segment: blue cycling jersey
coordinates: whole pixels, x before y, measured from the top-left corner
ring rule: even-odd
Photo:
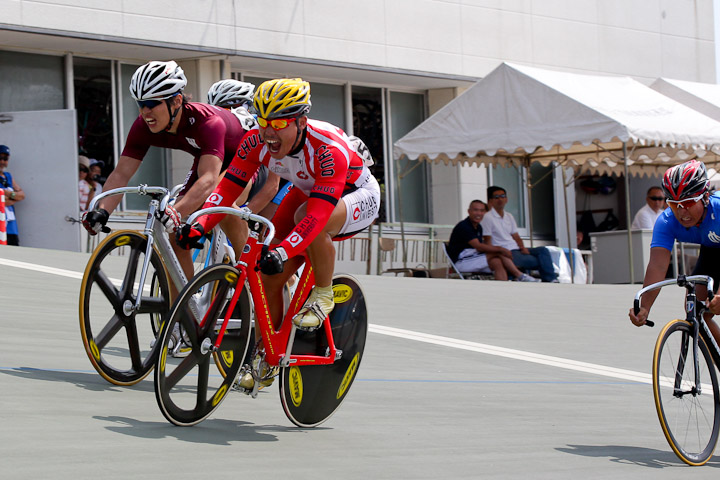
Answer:
[[[670,208],[667,208],[658,218],[654,226],[651,247],[661,247],[671,251],[675,241],[699,244],[704,246],[720,248],[720,191],[709,197],[706,214],[699,226],[688,228],[683,227],[675,217]]]

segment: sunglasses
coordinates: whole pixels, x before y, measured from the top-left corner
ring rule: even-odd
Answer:
[[[683,200],[667,200],[667,202],[670,207],[687,209],[691,207],[698,202],[703,198],[704,194]]]
[[[496,194],[498,195],[493,195],[492,198],[493,199],[507,198],[507,194]]]
[[[141,110],[146,107],[149,109],[152,109],[163,103],[163,100],[136,100],[139,109]]]
[[[88,169],[84,167],[80,167],[79,170],[79,172],[89,173],[89,170]]]
[[[661,201],[665,200],[665,198],[661,196],[650,196],[649,199],[655,201]]]
[[[281,130],[287,128],[292,122],[296,120],[296,118],[286,118],[274,119],[268,120],[261,117],[257,117],[257,122],[261,128],[267,128],[269,124],[274,130]]]

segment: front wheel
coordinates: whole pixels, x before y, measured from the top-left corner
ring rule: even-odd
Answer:
[[[697,377],[693,348],[693,327],[685,320],[673,320],[664,327],[658,338],[654,352],[652,373],[654,398],[659,420],[668,443],[681,460],[690,465],[697,466],[705,464],[711,457],[717,443],[720,426],[720,394],[716,370],[707,346],[702,336],[698,340]]]
[[[162,318],[169,310],[170,300],[169,284],[165,267],[158,253],[153,248],[145,283],[142,290],[138,284],[145,257],[148,237],[136,231],[124,230],[111,234],[94,251],[88,263],[81,284],[79,307],[80,330],[87,355],[92,365],[103,378],[116,385],[132,385],[143,379],[153,368],[157,354],[155,338],[160,329]],[[140,295],[139,309],[135,309],[136,299]]]
[[[199,423],[210,415],[227,395],[239,371],[249,343],[252,310],[247,289],[243,284],[237,302],[230,317],[219,349],[223,362],[215,362],[216,353],[213,348],[238,283],[238,270],[229,265],[219,264],[208,268],[192,279],[181,292],[160,335],[161,350],[155,371],[155,389],[156,399],[162,413],[172,423],[179,426],[189,426]],[[184,332],[185,340],[191,350],[185,358],[175,358],[170,355],[169,348],[173,331],[177,328]]]

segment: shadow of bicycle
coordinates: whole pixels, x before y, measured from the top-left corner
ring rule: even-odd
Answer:
[[[650,448],[616,445],[569,445],[566,447],[560,447],[555,449],[561,452],[589,457],[600,458],[607,458],[612,462],[624,464],[632,464],[652,468],[661,468],[686,467],[687,465],[679,459],[669,447],[667,450],[659,450]],[[707,467],[720,468],[720,459],[716,460],[712,458],[704,465]]]
[[[114,423],[105,428],[116,433],[141,438],[156,439],[171,438],[195,444],[230,445],[237,442],[274,442],[279,440],[275,433],[293,433],[302,434],[307,431],[293,426],[267,425],[258,425],[243,421],[212,418],[192,427],[178,427],[165,422],[148,422],[126,417],[114,416],[94,416],[93,418],[101,421]]]
[[[154,387],[152,383],[146,380],[132,386],[124,387],[111,384],[105,380],[96,373],[92,372],[42,369],[27,367],[14,367],[16,368],[0,369],[0,374],[3,374],[25,379],[43,381],[57,382],[74,384],[79,387],[92,391],[121,391],[126,388],[131,388],[135,390],[147,392],[154,392]]]

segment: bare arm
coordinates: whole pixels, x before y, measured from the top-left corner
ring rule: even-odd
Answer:
[[[7,206],[11,206],[25,198],[25,194],[21,187],[16,183],[14,177],[13,179],[12,188],[4,189],[5,205]]]
[[[511,235],[512,237],[516,242],[518,246],[518,247],[523,254],[527,254],[530,252],[525,248],[523,240],[520,237],[518,233],[515,233]]]
[[[669,265],[671,256],[669,250],[661,247],[653,247],[650,252],[650,256],[644,279],[643,286],[646,286],[655,283],[664,279]],[[635,315],[632,308],[629,315],[632,323],[638,326],[644,325],[647,319],[650,310],[660,290],[654,290],[644,294],[641,299],[641,307],[639,313]]]
[[[479,252],[484,253],[496,253],[506,257],[512,258],[512,253],[508,249],[498,246],[492,245],[492,236],[483,236],[483,240],[482,244],[478,239],[473,239],[468,243]]]
[[[280,177],[276,174],[268,170],[268,176],[266,182],[257,194],[249,201],[248,206],[252,212],[260,212],[274,197],[277,193],[280,181]]]
[[[141,161],[127,156],[121,156],[116,167],[108,178],[104,186],[104,191],[108,191],[115,188],[119,188],[127,186],[130,179],[140,167]],[[122,197],[118,195],[103,199],[97,207],[105,209],[108,213],[112,213],[120,202]]]
[[[202,155],[198,162],[198,179],[182,198],[178,199],[174,206],[184,219],[185,218],[202,206],[205,201],[215,188],[218,182],[222,165],[221,159],[214,155]]]

